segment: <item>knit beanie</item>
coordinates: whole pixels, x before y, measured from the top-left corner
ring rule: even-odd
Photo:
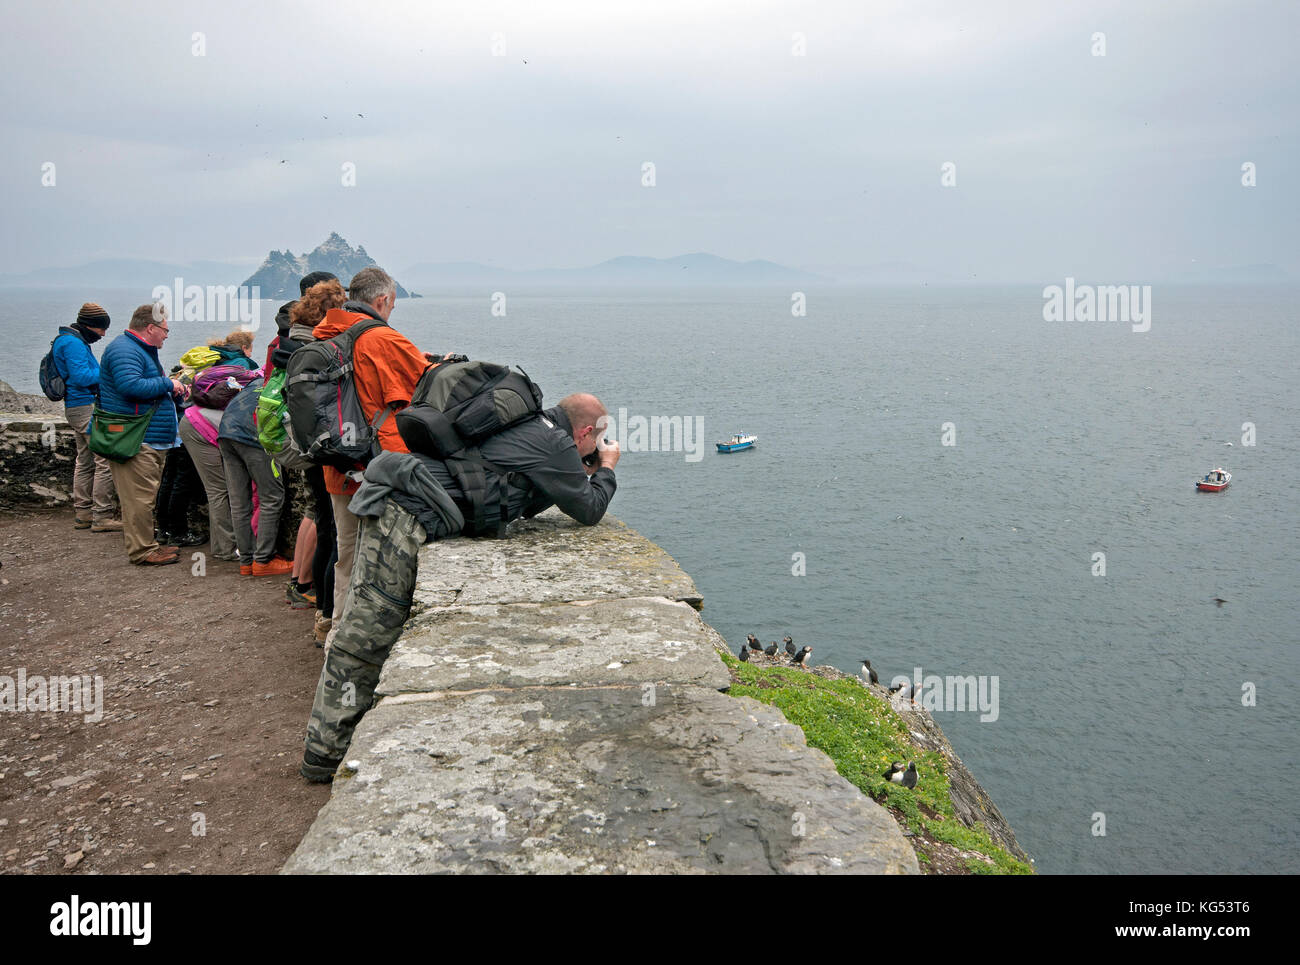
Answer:
[[[76,321],[86,326],[99,329],[108,329],[110,325],[110,317],[106,310],[96,303],[86,302],[79,310]]]

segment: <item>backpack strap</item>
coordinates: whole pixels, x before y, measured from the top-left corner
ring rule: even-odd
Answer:
[[[371,422],[371,426],[374,430],[372,440],[372,457],[377,457],[382,450],[379,440],[379,432],[380,428],[385,421],[395,410],[395,404],[390,403],[377,413],[375,418]]]
[[[498,539],[504,538],[509,521],[509,494],[511,486],[519,474],[505,470],[483,457],[477,449],[466,449],[443,460],[464,495],[466,526],[469,535],[483,535]],[[486,502],[488,490],[488,471],[499,477],[499,498],[495,513],[490,515]]]

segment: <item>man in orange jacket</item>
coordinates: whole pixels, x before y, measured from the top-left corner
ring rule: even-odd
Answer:
[[[381,449],[404,453],[409,452],[399,433],[393,413],[409,404],[415,385],[432,360],[403,335],[385,324],[368,330],[357,339],[353,351],[353,378],[361,408],[372,425],[380,413],[391,407],[377,433]],[[317,340],[332,338],[357,323],[373,318],[387,323],[396,302],[396,283],[383,269],[373,265],[358,272],[348,286],[349,301],[341,308],[329,309],[312,333]],[[338,556],[334,572],[334,613],[341,614],[351,579],[359,520],[346,508],[360,485],[338,469],[326,465],[323,473],[334,511]]]

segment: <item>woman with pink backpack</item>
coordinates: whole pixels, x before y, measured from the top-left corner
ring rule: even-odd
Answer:
[[[188,404],[179,423],[179,433],[207,494],[211,552],[214,559],[233,562],[239,559],[222,456],[219,447],[219,430],[226,406],[255,376],[255,363],[250,356],[253,337],[251,332],[236,331],[219,341],[214,339],[209,348],[219,356],[217,362],[194,372]]]

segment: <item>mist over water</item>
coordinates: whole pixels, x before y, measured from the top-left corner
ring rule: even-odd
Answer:
[[[390,321],[422,348],[523,365],[553,403],[570,391],[595,391],[616,415],[702,418],[708,452],[697,462],[680,452],[625,452],[612,511],[674,555],[704,593],[704,617],[737,649],[748,633],[815,646],[813,659],[853,673],[868,656],[884,678],[923,672],[999,677],[999,718],[982,724],[977,712],[935,714],[951,741],[1045,872],[1295,872],[1300,870],[1295,684],[1300,681],[1296,481],[1300,476],[1300,381],[1296,376],[1295,288],[1154,288],[1150,332],[1135,334],[1125,322],[1044,322],[1042,287],[809,290],[807,317],[792,317],[789,292],[509,292],[506,317],[492,317],[487,291],[400,301]],[[36,391],[36,365],[56,331],[88,297],[108,307],[116,336],[146,292],[75,293],[6,291],[0,319],[8,356],[0,376],[22,391]],[[164,362],[230,326],[174,321]],[[1226,494],[1197,494],[1192,481],[1219,464],[1234,474]],[[760,436],[753,451],[716,455],[712,443],[742,429]],[[277,305],[263,302],[255,356],[263,358]],[[1258,688],[1257,707],[1241,705],[1246,681]],[[1257,426],[1257,446],[1242,445],[1243,422]],[[941,446],[942,425],[951,422],[957,445]],[[805,554],[806,576],[791,575],[796,553]],[[1106,576],[1091,573],[1096,552],[1106,556]],[[1096,812],[1105,814],[1106,836],[1092,835]]]

